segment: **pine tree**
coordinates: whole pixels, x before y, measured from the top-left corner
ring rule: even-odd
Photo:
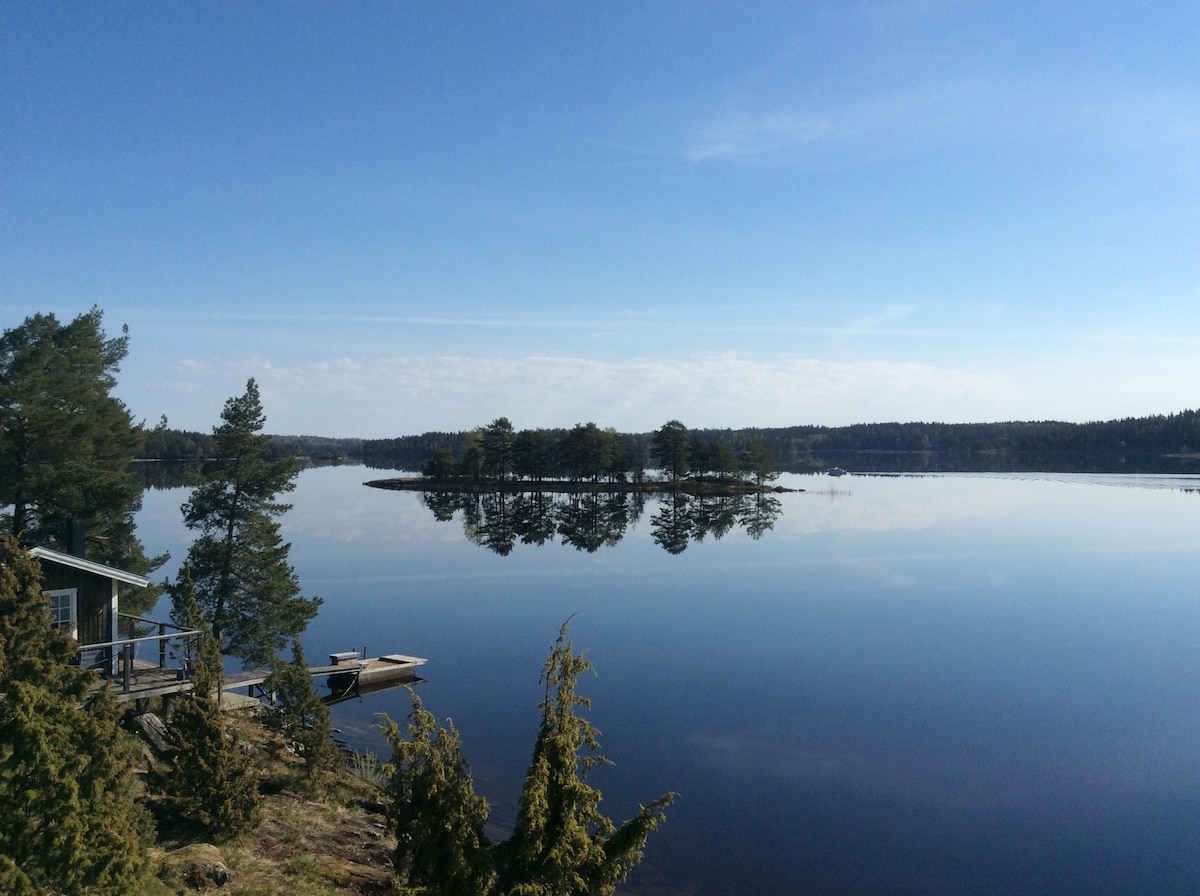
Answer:
[[[676,481],[685,474],[689,466],[689,438],[687,429],[679,420],[671,420],[658,429],[653,435],[650,448],[651,455],[657,459],[662,469],[669,471],[672,480]]]
[[[582,654],[575,654],[564,623],[540,678],[545,688],[540,729],[520,799],[517,822],[509,840],[491,846],[484,833],[488,805],[475,793],[454,725],[441,729],[413,693],[407,740],[386,716],[382,727],[394,751],[387,768],[392,805],[388,820],[400,839],[393,860],[406,893],[439,896],[610,896],[641,859],[649,833],[662,823],[675,794],[665,794],[618,827],[600,811],[601,793],[585,781],[591,769],[608,763],[598,752],[598,731],[577,713],[590,702],[575,692],[579,675],[594,668]]]
[[[291,663],[279,663],[263,685],[274,697],[274,712],[268,716],[268,726],[278,731],[288,740],[297,746],[298,751],[305,761],[305,769],[310,781],[319,770],[335,768],[340,755],[332,739],[333,732],[329,709],[315,691],[301,644],[295,639],[292,646],[293,658]]]
[[[244,395],[227,400],[220,424],[214,431],[216,457],[203,466],[202,481],[182,508],[186,525],[200,533],[189,550],[188,559],[198,599],[224,655],[240,657],[248,666],[268,666],[287,641],[304,630],[319,608],[320,599],[300,597],[300,586],[287,558],[291,547],[281,539],[277,518],[291,508],[276,497],[294,489],[297,470],[291,460],[269,461],[265,425],[257,384],[250,378]]]
[[[64,325],[52,314],[36,314],[0,336],[0,506],[12,508],[7,521],[9,530],[27,541],[66,551],[70,546],[74,521],[84,522],[90,558],[143,573],[152,568],[135,536],[133,516],[141,496],[126,469],[146,436],[123,403],[112,394],[120,364],[128,352],[128,334],[109,339],[103,330],[101,309],[93,308]]]
[[[0,854],[12,862],[13,869],[0,869],[0,879],[11,878],[16,887],[23,877],[37,888],[73,896],[84,893],[111,894],[135,891],[146,869],[146,845],[151,838],[147,817],[134,801],[131,746],[120,728],[116,704],[105,689],[89,696],[90,675],[67,663],[73,652],[66,636],[50,627],[45,600],[40,591],[40,567],[7,535],[0,544]]]

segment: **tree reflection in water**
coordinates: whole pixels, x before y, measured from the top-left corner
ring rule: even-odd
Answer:
[[[423,501],[439,522],[451,522],[456,514],[461,514],[464,536],[471,542],[506,557],[517,544],[542,545],[555,540],[589,553],[616,545],[646,511],[647,495],[640,492],[577,492],[566,494],[533,491],[521,493],[495,491],[482,493],[423,492]],[[658,505],[649,521],[653,541],[671,554],[681,554],[693,541],[700,542],[710,535],[717,541],[735,529],[743,529],[755,540],[771,529],[782,508],[780,500],[768,494],[712,495],[689,495],[678,491],[653,495]]]

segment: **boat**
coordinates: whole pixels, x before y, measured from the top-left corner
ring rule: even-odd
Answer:
[[[847,474],[847,471],[839,467],[834,466],[827,471],[827,474],[831,476],[839,477]]]
[[[420,682],[415,670],[428,661],[424,658],[398,654],[384,655],[372,658],[359,659],[356,651],[352,658],[345,654],[330,655],[339,670],[328,673],[327,682],[333,701],[403,684]]]

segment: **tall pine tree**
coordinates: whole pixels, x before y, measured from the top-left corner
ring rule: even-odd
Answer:
[[[121,363],[128,351],[128,334],[110,339],[103,330],[101,309],[94,308],[63,325],[53,314],[36,314],[0,336],[0,507],[8,507],[7,528],[25,541],[69,551],[75,521],[84,523],[89,557],[143,574],[152,568],[135,536],[133,516],[140,503],[140,493],[126,469],[145,438],[142,427],[135,424],[127,407],[112,394]]]
[[[151,838],[147,818],[134,800],[131,744],[120,728],[117,707],[107,689],[89,695],[90,674],[67,664],[73,652],[67,637],[50,626],[39,566],[8,534],[0,542],[0,852],[13,866],[0,868],[0,878],[18,886],[23,878],[38,889],[67,895],[135,893],[146,868],[146,847]]]
[[[182,508],[186,525],[199,533],[187,557],[198,599],[224,655],[240,657],[249,666],[268,666],[288,640],[304,630],[317,611],[321,599],[301,597],[299,583],[288,561],[290,545],[282,541],[278,518],[291,507],[277,497],[294,489],[297,469],[293,461],[268,459],[267,437],[262,433],[265,422],[257,384],[250,378],[244,394],[226,401],[220,425],[214,428],[215,458],[204,465],[200,483]]]

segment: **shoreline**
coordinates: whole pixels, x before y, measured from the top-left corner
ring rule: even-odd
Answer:
[[[629,494],[638,493],[731,496],[801,492],[805,490],[773,485],[763,485],[737,480],[691,479],[632,482],[582,482],[563,480],[502,480],[434,479],[423,477],[394,477],[363,482],[365,486],[388,490],[474,494],[490,493]]]

